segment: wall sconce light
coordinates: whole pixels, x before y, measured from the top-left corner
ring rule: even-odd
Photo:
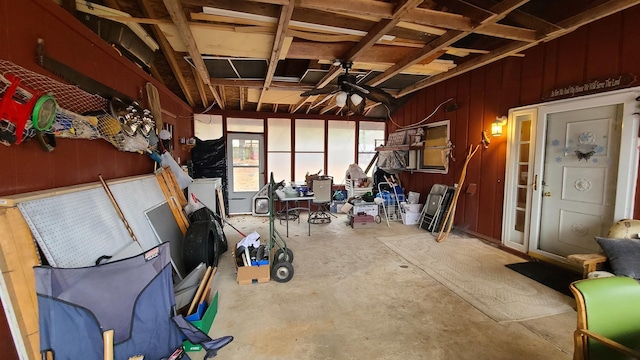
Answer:
[[[491,124],[491,132],[492,136],[501,136],[503,132],[503,127],[506,123],[507,121],[507,117],[505,116],[499,116],[501,117],[496,117],[495,121]]]

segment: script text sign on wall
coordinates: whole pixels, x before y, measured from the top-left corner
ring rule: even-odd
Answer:
[[[628,87],[636,82],[636,76],[633,74],[624,74],[616,76],[602,79],[590,80],[576,84],[561,87],[551,90],[547,96],[543,96],[541,100],[554,100],[608,91],[624,88]]]

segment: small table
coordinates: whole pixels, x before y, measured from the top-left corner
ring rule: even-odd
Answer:
[[[285,218],[286,224],[286,235],[288,238],[288,231],[289,211],[294,210],[307,210],[309,213],[312,201],[315,200],[315,196],[304,196],[290,197],[286,197],[284,191],[280,190],[275,190],[280,202],[281,201],[285,203],[285,208],[286,214]],[[307,207],[300,206],[299,202],[306,201],[307,203]],[[308,234],[310,237],[310,223],[311,222],[307,221],[308,225]],[[291,202],[296,202],[295,207],[290,207]]]

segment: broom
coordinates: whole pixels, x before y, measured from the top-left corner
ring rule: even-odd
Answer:
[[[467,168],[470,161],[480,147],[480,145],[476,145],[475,149],[473,149],[473,145],[470,145],[468,154],[462,169],[461,175],[451,203],[445,216],[443,224],[436,241],[441,242],[445,240],[448,236],[452,227],[453,221],[454,216],[458,198],[462,188],[466,175]]]

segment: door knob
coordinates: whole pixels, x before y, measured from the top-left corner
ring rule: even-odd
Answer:
[[[544,191],[543,196],[548,197],[550,197],[552,195],[551,192],[545,192]]]

